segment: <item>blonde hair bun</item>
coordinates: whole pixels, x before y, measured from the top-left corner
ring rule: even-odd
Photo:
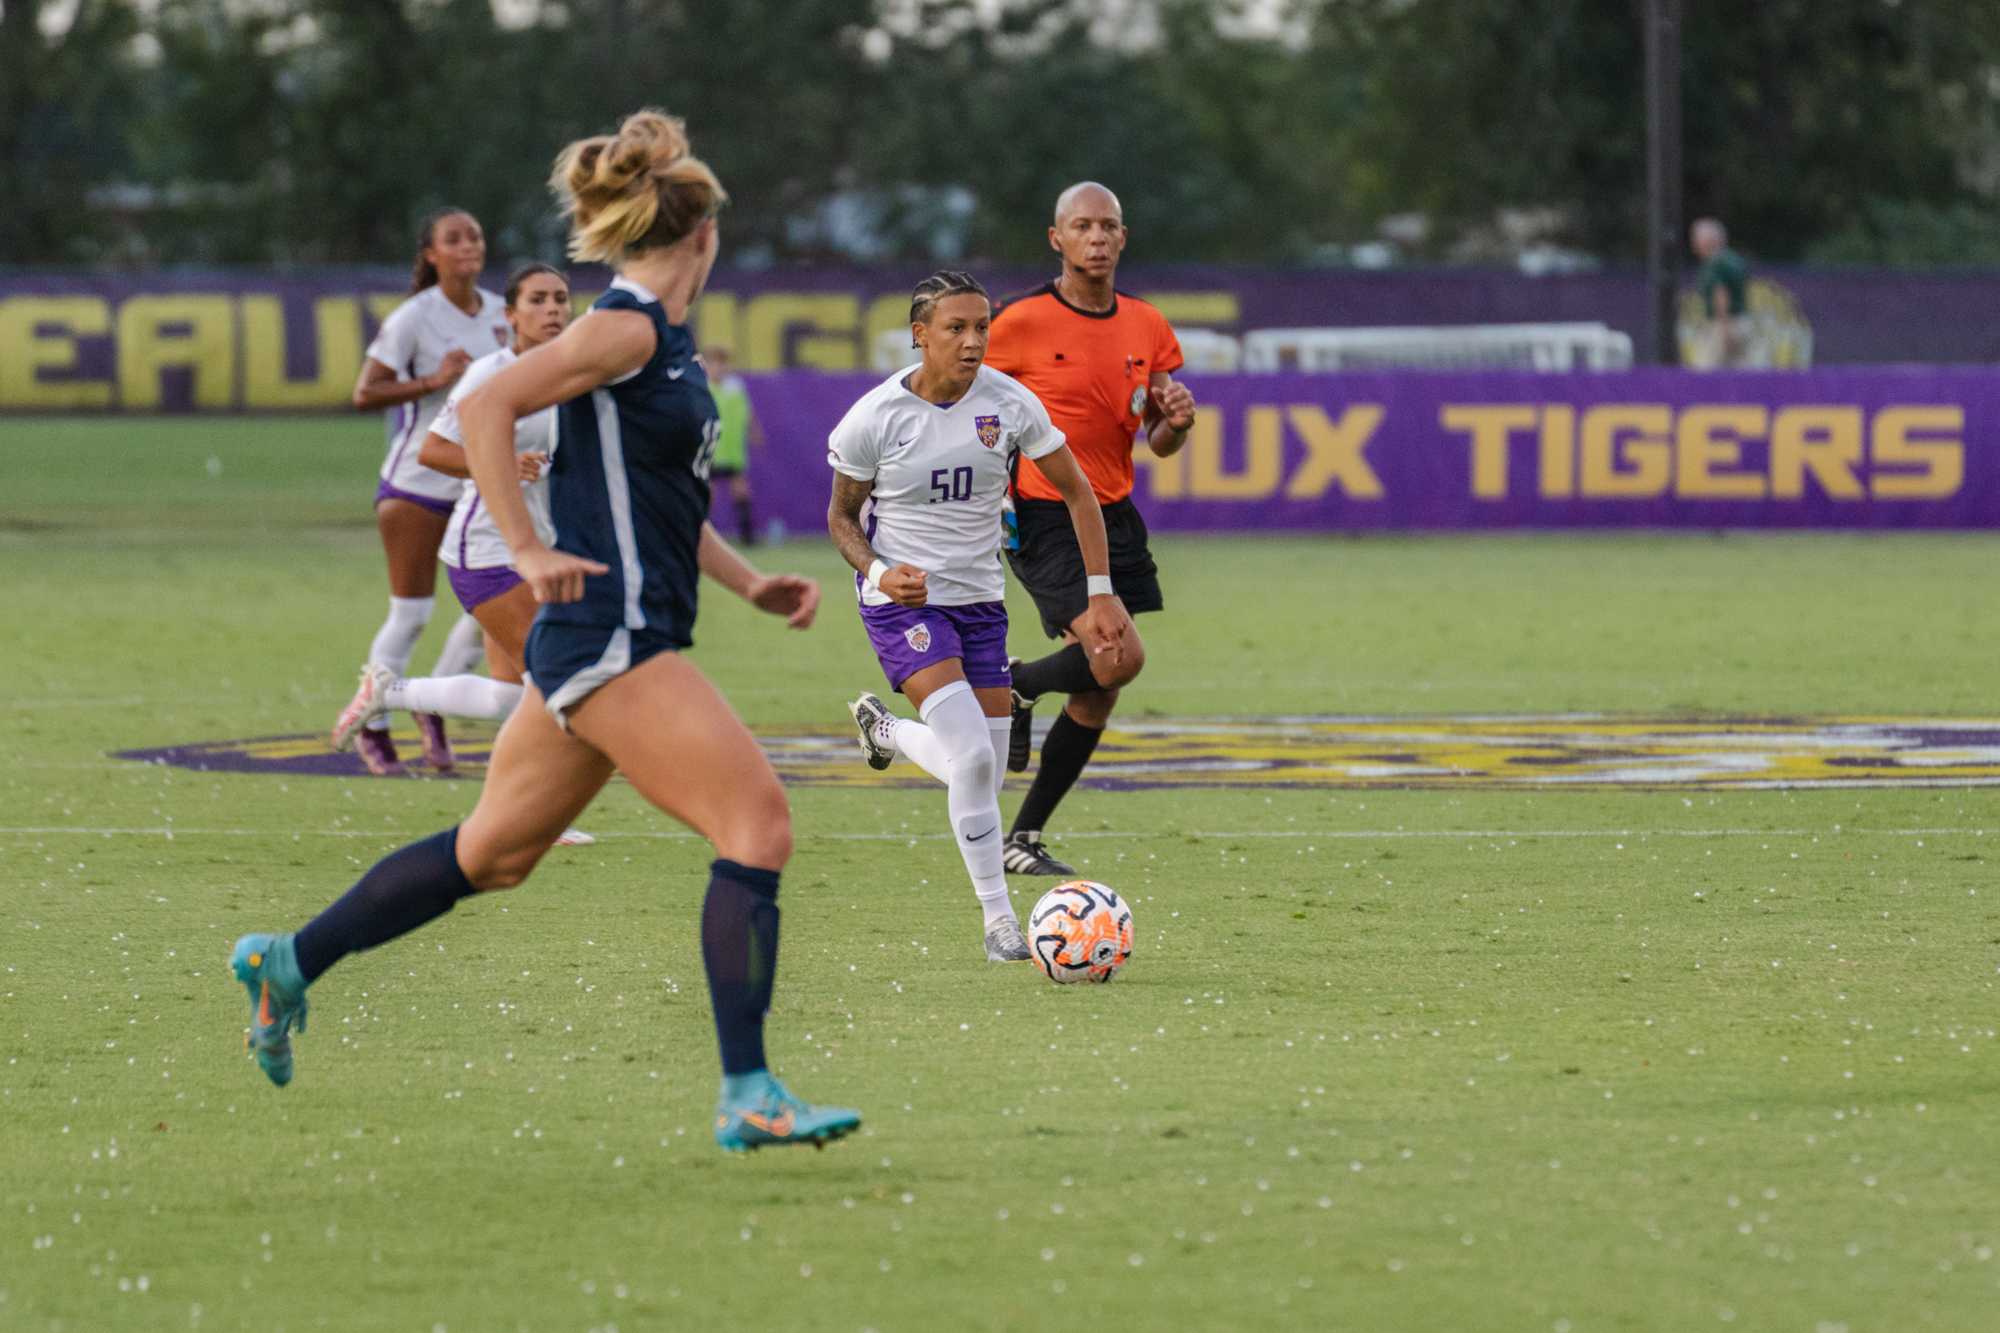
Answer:
[[[625,117],[616,134],[595,136],[572,142],[557,158],[550,182],[571,221],[570,254],[574,259],[615,264],[634,251],[674,244],[719,210],[728,197],[712,170],[693,154],[683,119],[649,107]]]

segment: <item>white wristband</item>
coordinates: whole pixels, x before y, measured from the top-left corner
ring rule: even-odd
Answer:
[[[1115,595],[1111,576],[1107,574],[1101,575],[1087,575],[1086,581],[1087,595],[1091,597]]]
[[[889,568],[884,560],[878,558],[871,563],[866,573],[865,580],[870,589],[879,590],[880,579],[885,575]]]

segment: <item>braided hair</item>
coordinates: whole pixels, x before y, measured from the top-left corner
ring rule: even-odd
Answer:
[[[965,294],[975,294],[990,300],[984,287],[968,272],[956,270],[940,270],[920,281],[913,289],[910,311],[910,321],[912,325],[928,323],[939,301],[950,296]]]

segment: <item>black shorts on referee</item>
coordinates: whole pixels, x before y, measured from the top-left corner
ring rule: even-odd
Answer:
[[[1087,609],[1086,571],[1066,503],[1018,497],[1016,503],[1020,547],[1005,552],[1014,575],[1035,600],[1047,636],[1058,639],[1068,632],[1070,624]],[[1148,548],[1148,530],[1135,504],[1128,498],[1102,505],[1113,588],[1129,614],[1162,610],[1164,603],[1155,563]]]

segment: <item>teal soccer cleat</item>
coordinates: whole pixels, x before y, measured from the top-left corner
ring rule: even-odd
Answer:
[[[850,1108],[813,1106],[794,1097],[768,1070],[753,1074],[726,1078],[717,1114],[715,1134],[718,1145],[728,1152],[745,1152],[768,1146],[806,1144],[821,1147],[858,1129],[861,1113]]]
[[[251,1025],[245,1035],[245,1045],[271,1082],[281,1088],[291,1081],[293,1071],[290,1032],[306,1030],[307,1010],[304,981],[299,975],[290,935],[252,934],[239,938],[231,955],[231,969],[238,980],[246,987],[251,1003]]]

